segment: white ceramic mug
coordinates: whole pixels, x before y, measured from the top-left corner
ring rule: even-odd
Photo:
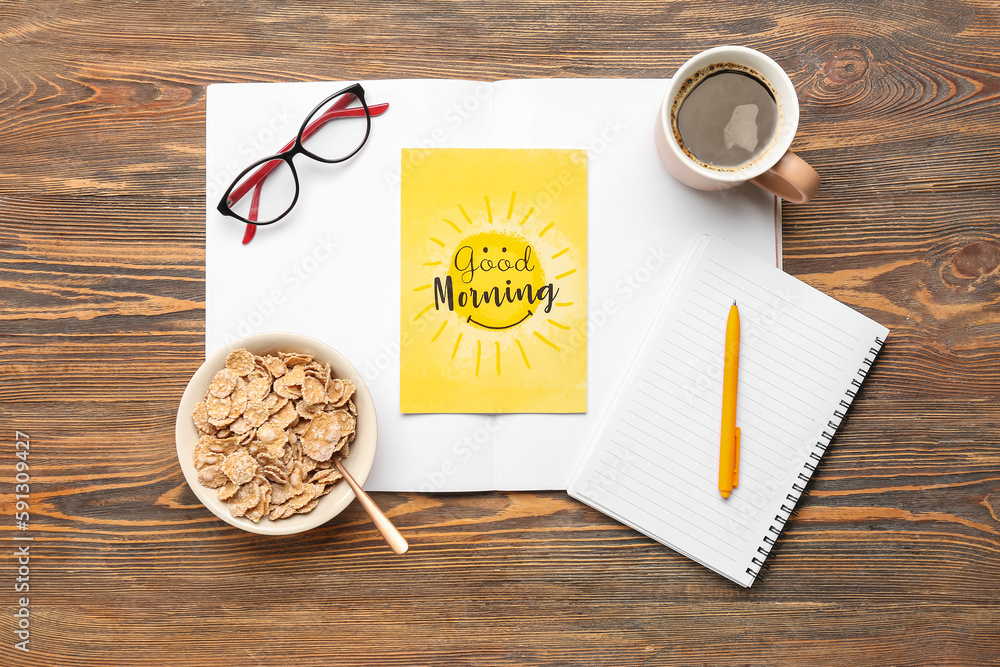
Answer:
[[[657,116],[655,127],[655,140],[660,159],[672,175],[684,184],[700,190],[720,190],[730,188],[749,181],[792,203],[805,203],[814,196],[819,187],[819,175],[810,165],[789,150],[798,125],[799,108],[795,89],[787,74],[774,60],[755,50],[739,46],[721,46],[699,53],[680,67],[671,80]],[[709,76],[726,71],[734,71],[752,76],[765,86],[777,104],[777,126],[769,146],[748,162],[732,167],[722,167],[709,164],[697,158],[683,145],[677,125],[678,111],[689,93]]]

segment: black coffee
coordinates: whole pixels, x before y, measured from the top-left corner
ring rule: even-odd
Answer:
[[[724,168],[736,168],[753,161],[769,147],[777,131],[778,107],[768,87],[758,79],[740,71],[723,71],[709,75],[694,87],[681,102],[677,115],[677,131],[682,145],[700,161],[709,165]]]

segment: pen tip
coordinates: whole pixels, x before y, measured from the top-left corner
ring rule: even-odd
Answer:
[[[735,298],[732,305],[735,306],[737,305]]]

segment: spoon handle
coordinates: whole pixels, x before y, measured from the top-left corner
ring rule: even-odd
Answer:
[[[334,457],[334,461],[338,470],[343,476],[370,517],[378,530],[389,545],[393,552],[397,554],[405,554],[408,549],[408,543],[393,524],[370,497],[354,479],[346,469],[339,457]]]

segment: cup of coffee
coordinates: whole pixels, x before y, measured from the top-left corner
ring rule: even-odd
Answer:
[[[655,140],[660,159],[672,175],[683,183],[700,190],[722,190],[749,181],[792,203],[806,203],[816,194],[820,181],[818,173],[789,149],[797,129],[799,110],[796,92],[789,77],[775,61],[760,52],[742,46],[721,46],[699,53],[681,66],[672,79],[658,113],[655,126]]]

